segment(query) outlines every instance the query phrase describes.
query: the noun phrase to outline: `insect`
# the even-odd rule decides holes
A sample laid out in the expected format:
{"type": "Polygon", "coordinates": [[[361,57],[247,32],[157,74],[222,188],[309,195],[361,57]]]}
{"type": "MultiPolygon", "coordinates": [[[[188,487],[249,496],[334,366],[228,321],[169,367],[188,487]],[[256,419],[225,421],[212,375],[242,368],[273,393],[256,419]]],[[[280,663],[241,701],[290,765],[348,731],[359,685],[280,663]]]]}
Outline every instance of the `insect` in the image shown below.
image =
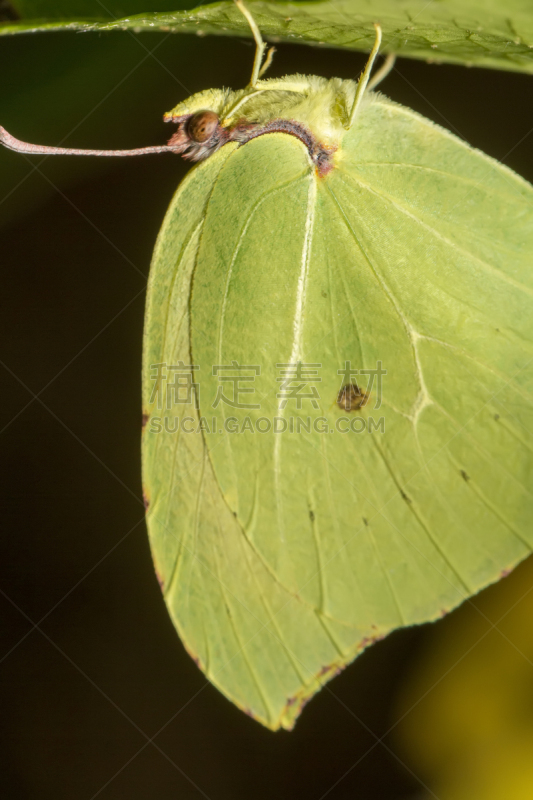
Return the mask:
{"type": "MultiPolygon", "coordinates": [[[[155,565],[168,609],[186,648],[210,680],[236,704],[271,729],[292,727],[306,700],[370,644],[396,628],[436,619],[528,556],[532,546],[532,325],[533,187],[517,175],[414,112],[372,91],[393,61],[369,79],[382,34],[378,25],[371,56],[358,82],[298,75],[263,80],[265,44],[249,11],[240,3],[258,46],[250,85],[239,91],[211,89],[192,96],[164,117],[178,127],[167,145],[100,156],[173,151],[197,163],[177,190],[157,241],[148,285],[143,362],[143,476],[148,529],[155,565]]],[[[9,147],[39,154],[51,150],[19,142],[1,129],[0,140],[9,147]]]]}

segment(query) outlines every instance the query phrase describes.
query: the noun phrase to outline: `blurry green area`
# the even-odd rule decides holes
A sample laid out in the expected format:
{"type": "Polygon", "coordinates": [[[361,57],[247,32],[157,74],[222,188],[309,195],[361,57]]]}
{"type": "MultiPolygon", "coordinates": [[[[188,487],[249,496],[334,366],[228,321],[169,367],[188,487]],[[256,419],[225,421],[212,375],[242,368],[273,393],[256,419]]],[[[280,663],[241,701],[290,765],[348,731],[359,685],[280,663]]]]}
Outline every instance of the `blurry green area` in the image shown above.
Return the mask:
{"type": "Polygon", "coordinates": [[[188,7],[192,4],[186,0],[159,0],[155,2],[150,0],[95,0],[45,0],[11,0],[11,4],[23,18],[43,18],[54,19],[83,17],[100,19],[108,17],[111,19],[144,12],[157,11],[172,11],[188,7]]]}
{"type": "Polygon", "coordinates": [[[397,740],[400,753],[407,756],[409,766],[426,781],[439,800],[530,800],[533,796],[533,562],[530,558],[505,579],[465,604],[455,613],[435,627],[401,697],[397,740]]]}
{"type": "MultiPolygon", "coordinates": [[[[180,76],[187,75],[187,55],[190,49],[190,39],[172,37],[171,41],[159,35],[142,36],[142,42],[131,33],[115,35],[50,34],[51,42],[42,37],[3,40],[0,52],[0,70],[2,77],[0,96],[0,123],[18,138],[42,144],[108,149],[134,147],[165,142],[171,132],[162,121],[162,114],[190,93],[180,76]],[[161,93],[157,89],[161,76],[168,78],[167,69],[173,76],[174,91],[161,93]]],[[[110,169],[117,160],[77,157],[61,158],[37,156],[28,157],[2,150],[0,160],[0,225],[27,211],[55,191],[54,185],[60,189],[110,169]],[[28,180],[37,166],[47,176],[37,180],[28,180]]]]}

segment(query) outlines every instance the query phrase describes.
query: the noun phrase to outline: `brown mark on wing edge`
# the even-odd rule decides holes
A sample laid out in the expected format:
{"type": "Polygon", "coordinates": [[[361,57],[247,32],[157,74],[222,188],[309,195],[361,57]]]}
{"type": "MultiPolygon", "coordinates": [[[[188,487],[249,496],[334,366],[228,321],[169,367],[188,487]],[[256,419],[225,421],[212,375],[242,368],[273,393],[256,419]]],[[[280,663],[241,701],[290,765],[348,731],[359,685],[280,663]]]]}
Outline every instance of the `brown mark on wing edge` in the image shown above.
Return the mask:
{"type": "Polygon", "coordinates": [[[500,578],[504,578],[508,576],[513,570],[512,566],[511,568],[509,568],[501,570],[500,574],[500,578]]]}
{"type": "Polygon", "coordinates": [[[150,503],[150,500],[146,491],[146,490],[143,489],[142,498],[143,496],[143,503],[146,511],[148,511],[150,503]]]}
{"type": "Polygon", "coordinates": [[[309,689],[313,684],[312,680],[309,685],[292,696],[288,697],[281,715],[281,719],[284,718],[288,710],[296,706],[298,710],[293,714],[291,713],[290,725],[286,725],[287,729],[292,729],[295,723],[297,718],[307,703],[318,689],[322,687],[333,678],[341,674],[351,661],[357,657],[362,651],[385,638],[387,632],[377,632],[376,625],[371,625],[372,629],[376,631],[374,634],[362,637],[357,646],[345,663],[333,663],[329,665],[322,666],[314,676],[319,685],[308,693],[309,689]]]}
{"type": "Polygon", "coordinates": [[[337,396],[337,405],[342,409],[348,412],[358,410],[367,404],[370,396],[354,383],[350,383],[341,388],[337,396]]]}
{"type": "Polygon", "coordinates": [[[284,119],[275,119],[263,125],[242,119],[233,125],[226,127],[214,123],[215,113],[207,110],[193,114],[173,117],[168,114],[164,116],[164,120],[178,125],[177,130],[168,141],[168,145],[185,159],[196,162],[204,160],[225,144],[232,140],[242,146],[253,139],[269,133],[286,133],[299,139],[306,147],[319,176],[324,177],[333,169],[332,157],[336,148],[325,145],[318,141],[306,127],[297,121],[284,119]],[[208,135],[197,136],[198,119],[202,125],[209,114],[209,124],[206,128],[208,135]]]}
{"type": "Polygon", "coordinates": [[[150,416],[148,413],[143,413],[142,416],[142,430],[143,432],[145,428],[150,416]]]}

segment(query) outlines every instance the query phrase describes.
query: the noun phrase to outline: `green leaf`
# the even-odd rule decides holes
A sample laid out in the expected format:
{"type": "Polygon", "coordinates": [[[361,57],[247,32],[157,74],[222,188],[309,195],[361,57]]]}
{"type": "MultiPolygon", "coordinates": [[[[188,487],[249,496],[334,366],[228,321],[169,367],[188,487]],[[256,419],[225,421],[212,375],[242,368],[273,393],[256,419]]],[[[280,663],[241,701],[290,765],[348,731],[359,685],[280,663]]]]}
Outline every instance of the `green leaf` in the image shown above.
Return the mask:
{"type": "MultiPolygon", "coordinates": [[[[377,95],[367,98],[349,132],[342,127],[354,93],[354,83],[312,80],[301,97],[293,90],[299,76],[259,84],[277,91],[253,96],[244,107],[249,119],[276,118],[302,121],[335,150],[329,173],[320,175],[297,136],[270,132],[239,147],[230,142],[189,173],[170,207],[157,244],[150,279],[145,332],[143,469],[151,549],[170,614],[189,652],[208,676],[233,702],[270,728],[291,727],[306,700],[367,646],[396,628],[439,618],[532,552],[533,352],[533,187],[504,167],[412,111],[377,95]],[[346,410],[346,386],[358,402],[346,410]],[[247,390],[235,397],[234,375],[247,390]],[[381,391],[375,371],[385,369],[381,391]]],[[[177,107],[176,115],[208,107],[219,113],[234,101],[215,89],[177,107]]]]}
{"type": "MultiPolygon", "coordinates": [[[[445,0],[423,4],[409,0],[375,0],[362,3],[357,0],[336,0],[332,2],[265,2],[250,0],[248,5],[265,36],[272,41],[301,42],[368,51],[373,41],[373,22],[381,22],[384,35],[383,52],[394,52],[400,55],[437,61],[531,72],[533,68],[533,13],[528,0],[509,0],[505,4],[495,0],[445,0]]],[[[193,32],[199,34],[250,35],[246,22],[231,2],[226,1],[181,11],[141,14],[109,22],[109,15],[99,10],[89,17],[85,17],[85,4],[78,4],[63,20],[54,12],[43,12],[43,19],[8,22],[0,26],[0,34],[45,30],[102,30],[125,29],[155,31],[193,32]]]]}
{"type": "MultiPolygon", "coordinates": [[[[128,15],[137,14],[146,10],[148,3],[144,0],[105,0],[101,2],[93,0],[11,0],[10,5],[22,19],[39,19],[62,20],[70,18],[94,18],[109,21],[128,15]]],[[[186,0],[158,0],[157,4],[158,12],[167,11],[175,11],[186,6],[186,0]]]]}

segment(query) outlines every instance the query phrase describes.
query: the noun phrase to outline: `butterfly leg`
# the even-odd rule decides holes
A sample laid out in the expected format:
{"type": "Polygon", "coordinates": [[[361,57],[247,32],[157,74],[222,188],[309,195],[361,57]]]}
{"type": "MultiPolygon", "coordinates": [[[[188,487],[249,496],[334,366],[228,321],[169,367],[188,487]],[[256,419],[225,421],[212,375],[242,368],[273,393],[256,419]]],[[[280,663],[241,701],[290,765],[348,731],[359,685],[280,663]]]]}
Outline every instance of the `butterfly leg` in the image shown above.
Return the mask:
{"type": "Polygon", "coordinates": [[[272,46],[268,49],[267,56],[263,65],[260,70],[259,75],[260,79],[270,67],[272,63],[274,54],[276,52],[276,48],[272,46]]]}
{"type": "Polygon", "coordinates": [[[396,54],[389,54],[378,71],[374,75],[368,83],[368,90],[372,91],[386,78],[393,68],[396,60],[396,54]]]}

